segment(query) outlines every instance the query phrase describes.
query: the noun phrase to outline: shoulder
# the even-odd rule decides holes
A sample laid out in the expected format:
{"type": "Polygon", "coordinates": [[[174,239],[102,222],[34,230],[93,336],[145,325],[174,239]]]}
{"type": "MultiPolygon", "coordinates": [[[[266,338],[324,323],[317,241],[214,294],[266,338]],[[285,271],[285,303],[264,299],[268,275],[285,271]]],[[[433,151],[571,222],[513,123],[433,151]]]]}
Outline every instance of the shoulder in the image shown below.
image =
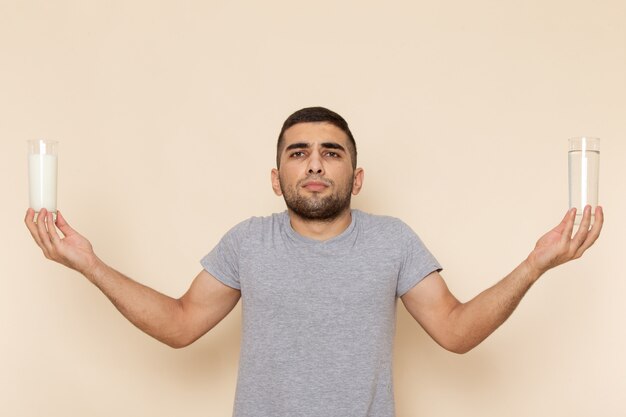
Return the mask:
{"type": "Polygon", "coordinates": [[[409,226],[401,220],[395,217],[383,215],[372,214],[354,209],[353,213],[364,230],[377,233],[384,232],[396,233],[408,229],[410,230],[409,226]]]}
{"type": "Polygon", "coordinates": [[[368,239],[379,240],[384,240],[388,242],[394,242],[399,246],[413,245],[417,242],[418,244],[422,241],[412,227],[399,218],[383,215],[378,215],[366,213],[358,210],[354,210],[358,220],[361,225],[360,229],[368,239]]]}
{"type": "Polygon", "coordinates": [[[287,214],[285,211],[267,216],[254,216],[242,221],[234,226],[227,232],[225,236],[229,236],[236,239],[245,239],[255,237],[261,237],[280,229],[285,222],[287,214]]]}

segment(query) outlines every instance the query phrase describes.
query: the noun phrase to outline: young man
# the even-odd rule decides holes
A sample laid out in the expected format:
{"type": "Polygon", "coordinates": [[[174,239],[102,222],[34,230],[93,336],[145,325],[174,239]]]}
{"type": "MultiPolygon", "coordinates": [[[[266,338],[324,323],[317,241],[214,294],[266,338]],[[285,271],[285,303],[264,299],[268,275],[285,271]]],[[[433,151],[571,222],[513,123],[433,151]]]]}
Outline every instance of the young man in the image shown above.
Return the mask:
{"type": "Polygon", "coordinates": [[[601,207],[595,209],[595,222],[591,227],[591,208],[586,206],[580,227],[572,238],[575,210],[568,211],[560,224],[542,237],[528,257],[505,278],[467,303],[460,303],[450,292],[440,274],[441,267],[412,230],[398,219],[367,214],[350,208],[351,195],[359,193],[363,183],[363,170],[356,165],[356,145],[345,120],[330,110],[318,107],[299,110],[285,121],[277,146],[277,168],[271,171],[273,192],[284,197],[288,211],[270,216],[252,218],[232,228],[201,262],[203,268],[181,299],[170,298],[132,280],[106,265],[96,256],[89,242],[69,226],[60,212],[55,226],[51,214],[42,210],[40,222],[34,224],[34,211],[29,209],[24,222],[46,257],[76,270],[93,282],[131,322],[148,334],[173,347],[185,347],[207,332],[231,311],[241,297],[243,313],[242,345],[234,417],[325,416],[390,417],[394,415],[391,356],[397,298],[401,298],[406,308],[435,341],[450,351],[464,353],[476,346],[508,318],[531,285],[547,270],[580,256],[597,240],[604,220],[601,207]]]}

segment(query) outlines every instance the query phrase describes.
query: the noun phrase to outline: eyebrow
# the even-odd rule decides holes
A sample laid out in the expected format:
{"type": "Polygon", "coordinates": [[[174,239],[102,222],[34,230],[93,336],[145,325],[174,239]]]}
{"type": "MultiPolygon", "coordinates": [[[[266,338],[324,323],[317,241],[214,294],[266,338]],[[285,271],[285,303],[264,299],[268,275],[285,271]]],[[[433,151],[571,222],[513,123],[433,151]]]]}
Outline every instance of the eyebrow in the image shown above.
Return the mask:
{"type": "Polygon", "coordinates": [[[285,149],[285,151],[288,151],[294,149],[305,149],[310,147],[310,144],[303,142],[297,142],[299,143],[294,143],[290,145],[288,145],[285,149]]]}
{"type": "MultiPolygon", "coordinates": [[[[311,143],[302,142],[298,142],[287,146],[284,151],[287,151],[295,149],[307,149],[311,147],[311,143]]],[[[323,148],[340,150],[345,152],[345,148],[343,146],[338,143],[334,142],[325,142],[321,144],[322,149],[323,148]]]]}
{"type": "Polygon", "coordinates": [[[345,152],[345,148],[341,145],[337,143],[333,142],[326,142],[321,144],[321,146],[324,148],[340,150],[345,152]]]}

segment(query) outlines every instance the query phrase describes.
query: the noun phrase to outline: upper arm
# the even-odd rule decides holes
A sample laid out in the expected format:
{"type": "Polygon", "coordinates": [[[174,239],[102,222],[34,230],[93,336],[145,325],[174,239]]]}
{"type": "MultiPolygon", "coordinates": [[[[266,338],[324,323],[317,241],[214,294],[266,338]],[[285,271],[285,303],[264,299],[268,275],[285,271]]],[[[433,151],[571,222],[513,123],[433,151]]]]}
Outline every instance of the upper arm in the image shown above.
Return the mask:
{"type": "Polygon", "coordinates": [[[436,342],[445,348],[449,349],[455,338],[452,329],[450,315],[455,308],[461,304],[449,290],[445,282],[439,272],[435,271],[430,274],[402,296],[401,298],[407,310],[424,329],[436,342]]]}
{"type": "Polygon", "coordinates": [[[224,284],[217,279],[205,270],[202,270],[193,281],[189,289],[179,300],[183,310],[184,319],[186,331],[189,337],[189,343],[193,342],[207,332],[223,319],[236,305],[241,295],[240,291],[224,284]]]}

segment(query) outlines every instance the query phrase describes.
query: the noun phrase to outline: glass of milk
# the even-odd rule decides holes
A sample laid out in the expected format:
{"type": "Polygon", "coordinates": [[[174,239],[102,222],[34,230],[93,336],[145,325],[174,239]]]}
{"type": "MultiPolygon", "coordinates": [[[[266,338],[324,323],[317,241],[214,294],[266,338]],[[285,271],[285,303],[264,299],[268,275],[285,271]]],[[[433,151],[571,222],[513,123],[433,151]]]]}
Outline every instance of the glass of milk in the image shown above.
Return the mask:
{"type": "Polygon", "coordinates": [[[29,206],[35,210],[35,221],[40,210],[44,208],[53,213],[54,220],[56,221],[57,201],[57,181],[58,159],[58,141],[40,139],[28,141],[29,190],[29,206]]]}
{"type": "Polygon", "coordinates": [[[595,208],[598,204],[599,170],[600,146],[600,139],[591,137],[577,137],[569,139],[569,150],[568,154],[569,170],[569,208],[577,207],[577,211],[575,223],[579,224],[582,218],[583,210],[586,205],[591,205],[592,209],[592,217],[595,208]]]}

